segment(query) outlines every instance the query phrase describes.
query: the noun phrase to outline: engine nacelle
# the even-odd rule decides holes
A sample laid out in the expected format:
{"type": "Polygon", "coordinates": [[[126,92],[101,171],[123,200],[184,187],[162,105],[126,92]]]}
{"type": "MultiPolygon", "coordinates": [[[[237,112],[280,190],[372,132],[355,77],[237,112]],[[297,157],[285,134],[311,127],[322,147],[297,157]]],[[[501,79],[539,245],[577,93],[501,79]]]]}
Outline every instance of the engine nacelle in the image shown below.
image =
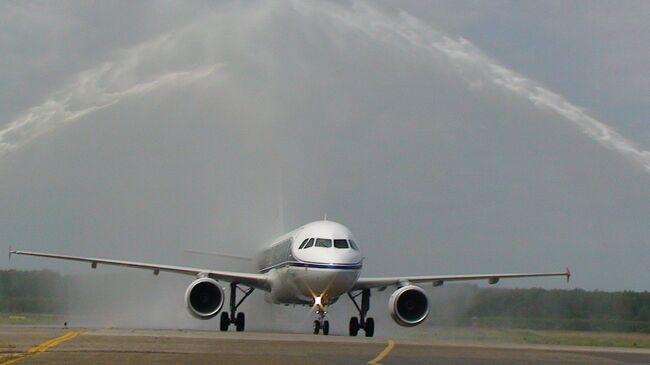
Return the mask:
{"type": "Polygon", "coordinates": [[[196,318],[205,320],[213,318],[219,313],[223,306],[224,300],[224,293],[222,288],[214,279],[208,278],[199,278],[190,284],[185,293],[185,300],[187,304],[188,310],[191,315],[196,318]]]}
{"type": "Polygon", "coordinates": [[[391,296],[389,300],[389,309],[391,316],[397,324],[407,327],[416,326],[425,320],[429,313],[429,306],[428,299],[425,292],[422,288],[412,285],[407,285],[397,289],[391,296]]]}

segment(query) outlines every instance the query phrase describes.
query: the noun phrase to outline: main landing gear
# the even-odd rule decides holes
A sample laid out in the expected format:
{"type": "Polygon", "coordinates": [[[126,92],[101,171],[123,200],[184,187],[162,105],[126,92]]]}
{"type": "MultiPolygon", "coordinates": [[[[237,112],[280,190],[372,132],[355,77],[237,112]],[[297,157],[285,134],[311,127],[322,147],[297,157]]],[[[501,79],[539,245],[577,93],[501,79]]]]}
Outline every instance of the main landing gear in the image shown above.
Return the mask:
{"type": "Polygon", "coordinates": [[[363,289],[355,295],[348,291],[348,295],[359,312],[359,317],[351,317],[349,324],[349,336],[357,336],[360,329],[364,329],[366,337],[372,337],[374,334],[374,317],[366,318],[369,307],[370,289],[363,289]],[[361,296],[361,306],[359,306],[356,299],[359,296],[361,296]]]}
{"type": "Polygon", "coordinates": [[[245,327],[245,314],[242,312],[236,313],[237,309],[243,302],[254,290],[254,288],[250,287],[243,288],[236,283],[230,283],[230,313],[222,312],[220,320],[220,331],[227,331],[230,324],[234,324],[238,332],[244,331],[245,327]],[[237,291],[244,293],[243,297],[237,302],[237,291]]]}
{"type": "Polygon", "coordinates": [[[325,316],[327,312],[322,306],[318,306],[316,313],[318,317],[318,319],[314,320],[313,329],[313,333],[317,335],[322,329],[322,333],[323,335],[327,335],[329,334],[330,324],[329,326],[329,321],[325,320],[325,316]]]}

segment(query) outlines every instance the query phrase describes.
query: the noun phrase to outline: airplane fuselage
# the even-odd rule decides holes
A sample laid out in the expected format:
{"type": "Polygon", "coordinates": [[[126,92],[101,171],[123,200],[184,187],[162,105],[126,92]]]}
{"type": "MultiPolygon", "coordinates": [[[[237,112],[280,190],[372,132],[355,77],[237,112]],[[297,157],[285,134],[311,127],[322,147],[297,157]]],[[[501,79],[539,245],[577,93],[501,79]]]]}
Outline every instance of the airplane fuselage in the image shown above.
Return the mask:
{"type": "Polygon", "coordinates": [[[350,291],[361,274],[363,257],[356,244],[353,236],[349,229],[341,224],[329,221],[317,221],[305,225],[276,239],[267,249],[263,250],[256,260],[259,272],[267,274],[270,282],[271,289],[266,295],[267,301],[280,304],[305,304],[312,305],[317,298],[324,305],[333,303],[342,295],[350,291]]]}

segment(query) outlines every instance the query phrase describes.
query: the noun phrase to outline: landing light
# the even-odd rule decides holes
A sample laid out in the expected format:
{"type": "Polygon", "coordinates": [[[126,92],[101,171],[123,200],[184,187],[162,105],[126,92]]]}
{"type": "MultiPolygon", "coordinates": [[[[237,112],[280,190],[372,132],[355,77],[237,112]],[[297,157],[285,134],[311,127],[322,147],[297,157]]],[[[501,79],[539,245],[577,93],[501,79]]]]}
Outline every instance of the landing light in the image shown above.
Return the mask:
{"type": "Polygon", "coordinates": [[[318,296],[314,297],[314,306],[322,307],[322,298],[321,296],[318,296]]]}

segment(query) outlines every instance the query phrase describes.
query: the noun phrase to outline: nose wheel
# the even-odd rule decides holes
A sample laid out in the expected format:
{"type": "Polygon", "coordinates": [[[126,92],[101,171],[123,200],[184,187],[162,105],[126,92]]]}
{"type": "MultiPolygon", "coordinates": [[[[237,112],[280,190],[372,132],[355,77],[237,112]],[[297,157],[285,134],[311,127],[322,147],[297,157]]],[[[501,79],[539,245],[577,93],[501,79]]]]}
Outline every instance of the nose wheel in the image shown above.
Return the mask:
{"type": "Polygon", "coordinates": [[[359,293],[353,294],[348,291],[348,295],[359,312],[359,317],[351,317],[349,324],[349,336],[358,336],[359,330],[363,329],[366,337],[373,337],[375,327],[374,318],[365,318],[369,310],[369,305],[370,289],[363,289],[359,293]],[[361,295],[361,305],[358,304],[357,299],[361,295]]]}
{"type": "Polygon", "coordinates": [[[321,307],[320,307],[315,311],[318,317],[315,321],[314,319],[313,328],[313,334],[318,335],[321,330],[323,335],[329,335],[329,330],[330,328],[329,321],[325,320],[325,315],[328,313],[321,307]]]}

